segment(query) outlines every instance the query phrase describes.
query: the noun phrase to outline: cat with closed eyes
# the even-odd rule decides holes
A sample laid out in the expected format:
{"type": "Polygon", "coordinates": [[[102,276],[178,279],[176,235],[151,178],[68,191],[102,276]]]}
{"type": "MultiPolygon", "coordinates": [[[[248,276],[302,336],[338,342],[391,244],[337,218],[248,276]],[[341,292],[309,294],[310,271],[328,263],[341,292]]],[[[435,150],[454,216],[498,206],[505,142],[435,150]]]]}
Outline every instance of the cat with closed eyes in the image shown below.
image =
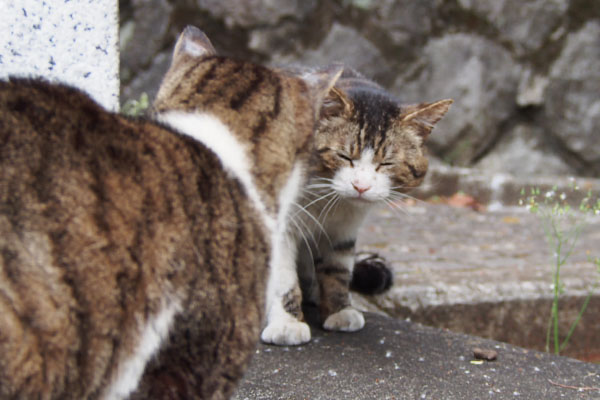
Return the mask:
{"type": "MultiPolygon", "coordinates": [[[[342,75],[323,103],[315,134],[315,146],[309,169],[309,181],[304,190],[304,195],[293,212],[283,257],[279,259],[278,271],[269,282],[267,324],[261,335],[263,342],[284,345],[295,345],[310,341],[310,329],[303,319],[302,300],[317,303],[323,329],[337,331],[355,331],[364,327],[364,316],[350,305],[349,291],[351,287],[365,292],[377,290],[364,283],[381,273],[384,281],[375,277],[375,287],[390,278],[389,271],[381,261],[373,256],[357,259],[355,253],[357,235],[367,213],[379,204],[390,204],[406,196],[406,192],[422,183],[428,167],[424,143],[434,126],[448,110],[453,100],[446,100],[415,105],[404,105],[378,85],[346,66],[342,75]]],[[[306,72],[296,69],[292,73],[299,75],[306,72]]]]}
{"type": "Polygon", "coordinates": [[[216,55],[206,35],[190,26],[179,36],[171,66],[161,85],[154,106],[155,119],[133,119],[105,111],[87,95],[73,88],[36,79],[11,78],[0,85],[0,399],[223,399],[229,396],[245,369],[258,340],[265,309],[265,291],[272,255],[282,252],[277,248],[290,208],[302,186],[318,106],[340,72],[313,76],[305,80],[283,75],[265,67],[216,55]]]}

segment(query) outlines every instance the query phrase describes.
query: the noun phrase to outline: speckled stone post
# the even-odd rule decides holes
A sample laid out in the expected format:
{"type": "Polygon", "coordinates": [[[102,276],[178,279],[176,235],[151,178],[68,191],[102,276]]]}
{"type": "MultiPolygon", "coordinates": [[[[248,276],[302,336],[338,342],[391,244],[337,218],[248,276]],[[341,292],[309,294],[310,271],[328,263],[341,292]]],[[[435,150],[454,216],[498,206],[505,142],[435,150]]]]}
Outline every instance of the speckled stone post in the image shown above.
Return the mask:
{"type": "Polygon", "coordinates": [[[119,110],[119,98],[118,9],[117,0],[73,0],[69,1],[47,0],[0,0],[0,77],[4,78],[9,75],[30,76],[42,76],[53,81],[62,81],[78,87],[89,93],[100,103],[110,110],[119,110]]]}

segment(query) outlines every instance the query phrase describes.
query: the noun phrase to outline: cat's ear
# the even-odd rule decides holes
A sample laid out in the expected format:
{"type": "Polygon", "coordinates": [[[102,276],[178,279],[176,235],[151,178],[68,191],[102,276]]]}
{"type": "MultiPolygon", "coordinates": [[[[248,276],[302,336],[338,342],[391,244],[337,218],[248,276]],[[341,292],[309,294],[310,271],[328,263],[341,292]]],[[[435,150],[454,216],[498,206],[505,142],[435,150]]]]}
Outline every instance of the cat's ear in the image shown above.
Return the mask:
{"type": "Polygon", "coordinates": [[[323,117],[324,110],[331,100],[331,93],[338,90],[334,86],[341,75],[344,68],[342,64],[333,64],[325,68],[304,74],[302,77],[311,90],[316,112],[318,117],[323,117]]]}
{"type": "Polygon", "coordinates": [[[353,111],[353,104],[347,94],[341,89],[333,87],[329,92],[323,102],[321,109],[321,118],[329,118],[335,116],[347,117],[351,115],[353,111]]]}
{"type": "Polygon", "coordinates": [[[400,122],[413,124],[419,127],[418,131],[420,136],[427,137],[435,125],[447,112],[453,101],[452,99],[446,99],[431,103],[427,103],[402,107],[402,113],[400,116],[400,122]]]}
{"type": "Polygon", "coordinates": [[[180,35],[176,43],[173,55],[173,62],[174,64],[179,60],[185,57],[197,58],[215,55],[216,52],[212,44],[206,35],[201,30],[194,26],[188,25],[180,35]]]}

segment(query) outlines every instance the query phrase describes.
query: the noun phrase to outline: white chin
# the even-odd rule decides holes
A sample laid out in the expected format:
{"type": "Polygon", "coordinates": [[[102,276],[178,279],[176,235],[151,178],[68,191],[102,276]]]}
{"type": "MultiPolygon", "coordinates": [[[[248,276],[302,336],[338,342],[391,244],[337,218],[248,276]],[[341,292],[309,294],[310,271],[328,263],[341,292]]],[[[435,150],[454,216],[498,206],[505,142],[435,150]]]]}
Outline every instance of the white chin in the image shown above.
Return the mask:
{"type": "Polygon", "coordinates": [[[366,206],[374,204],[377,201],[375,200],[363,197],[347,197],[346,200],[355,205],[366,206]]]}

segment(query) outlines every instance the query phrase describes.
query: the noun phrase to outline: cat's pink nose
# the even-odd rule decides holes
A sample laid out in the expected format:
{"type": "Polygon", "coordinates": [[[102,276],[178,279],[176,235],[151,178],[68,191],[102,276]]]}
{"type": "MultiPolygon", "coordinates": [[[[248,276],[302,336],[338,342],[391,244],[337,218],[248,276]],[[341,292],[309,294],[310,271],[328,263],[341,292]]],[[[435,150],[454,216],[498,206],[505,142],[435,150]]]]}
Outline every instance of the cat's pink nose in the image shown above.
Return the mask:
{"type": "Polygon", "coordinates": [[[360,194],[362,194],[370,189],[372,187],[369,185],[367,185],[359,183],[354,183],[353,181],[352,185],[355,190],[360,194]]]}

